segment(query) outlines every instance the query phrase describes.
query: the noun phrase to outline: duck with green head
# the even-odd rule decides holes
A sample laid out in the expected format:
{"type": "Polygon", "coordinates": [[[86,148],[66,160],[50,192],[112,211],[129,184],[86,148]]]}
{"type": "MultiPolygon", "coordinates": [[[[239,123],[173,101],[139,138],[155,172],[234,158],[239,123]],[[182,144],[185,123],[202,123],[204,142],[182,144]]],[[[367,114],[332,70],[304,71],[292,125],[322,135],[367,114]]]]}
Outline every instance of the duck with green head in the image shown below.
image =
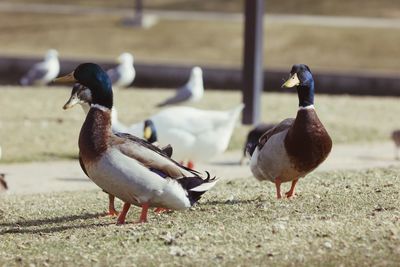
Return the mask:
{"type": "Polygon", "coordinates": [[[79,136],[79,154],[82,162],[82,166],[89,177],[100,187],[105,191],[119,198],[124,201],[123,209],[118,218],[117,223],[121,224],[125,222],[125,218],[131,204],[140,206],[142,210],[139,222],[147,222],[147,212],[149,207],[160,207],[175,210],[188,208],[198,201],[203,194],[215,185],[216,179],[205,178],[201,177],[198,172],[184,167],[165,155],[162,150],[139,138],[128,134],[113,134],[111,128],[111,109],[113,105],[113,94],[110,79],[101,67],[92,63],[85,63],[80,65],[69,75],[59,78],[55,82],[78,82],[90,89],[93,100],[79,136]]]}
{"type": "Polygon", "coordinates": [[[295,119],[290,118],[284,120],[273,128],[260,137],[258,144],[252,156],[250,165],[252,173],[259,180],[270,180],[276,184],[277,198],[281,198],[281,194],[280,187],[283,182],[292,182],[291,189],[285,194],[288,198],[293,196],[295,187],[298,179],[305,176],[317,167],[326,159],[330,152],[332,147],[332,141],[328,133],[318,117],[314,107],[314,82],[312,74],[309,67],[303,64],[293,65],[290,74],[290,78],[281,86],[287,88],[296,88],[299,101],[299,108],[295,119]]]}

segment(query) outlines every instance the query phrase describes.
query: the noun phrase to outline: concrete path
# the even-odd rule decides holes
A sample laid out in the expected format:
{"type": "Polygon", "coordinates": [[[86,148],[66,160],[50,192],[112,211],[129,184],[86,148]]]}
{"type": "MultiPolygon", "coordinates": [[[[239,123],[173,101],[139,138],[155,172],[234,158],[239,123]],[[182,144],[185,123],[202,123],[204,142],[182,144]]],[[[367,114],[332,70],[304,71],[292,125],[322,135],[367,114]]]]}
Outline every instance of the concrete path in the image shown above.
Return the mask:
{"type": "MultiPolygon", "coordinates": [[[[400,29],[400,19],[394,18],[351,17],[337,16],[300,15],[289,14],[285,15],[281,14],[267,14],[265,17],[265,23],[269,24],[278,23],[315,26],[338,27],[384,28],[389,28],[400,29]]],[[[25,13],[38,13],[43,14],[48,13],[53,14],[76,15],[80,14],[95,15],[116,15],[128,17],[133,17],[134,13],[134,8],[102,7],[85,6],[75,5],[29,3],[15,3],[11,2],[0,2],[0,12],[25,13]]],[[[239,13],[184,11],[146,10],[145,15],[162,19],[175,20],[212,20],[238,22],[243,22],[243,14],[239,13]]]]}
{"type": "MultiPolygon", "coordinates": [[[[68,191],[89,190],[98,188],[82,173],[78,161],[58,161],[56,162],[40,162],[13,164],[0,164],[0,172],[6,173],[6,177],[9,187],[8,194],[20,194],[43,193],[61,191],[68,191]]],[[[394,149],[392,143],[381,143],[377,144],[355,145],[336,145],[327,161],[322,164],[316,171],[341,170],[346,170],[393,166],[400,166],[400,161],[394,160],[394,149]]],[[[210,163],[197,165],[196,169],[200,171],[208,170],[211,174],[224,179],[233,179],[243,177],[248,177],[253,179],[250,171],[248,165],[239,165],[241,151],[231,151],[220,156],[210,163]]]]}

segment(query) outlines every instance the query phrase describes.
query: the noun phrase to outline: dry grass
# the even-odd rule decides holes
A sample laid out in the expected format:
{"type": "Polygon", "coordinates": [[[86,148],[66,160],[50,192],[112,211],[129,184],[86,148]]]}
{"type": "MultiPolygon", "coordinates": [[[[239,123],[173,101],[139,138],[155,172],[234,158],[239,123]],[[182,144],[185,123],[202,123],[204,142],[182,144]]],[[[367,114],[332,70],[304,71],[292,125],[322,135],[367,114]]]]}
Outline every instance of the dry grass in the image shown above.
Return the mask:
{"type": "MultiPolygon", "coordinates": [[[[294,2],[289,0],[284,1],[278,0],[267,0],[265,7],[266,13],[301,14],[333,15],[344,16],[360,16],[383,17],[398,17],[400,13],[400,9],[397,0],[369,0],[371,1],[353,0],[349,1],[343,0],[327,1],[329,0],[303,0],[294,2]]],[[[145,8],[167,10],[209,11],[228,12],[242,12],[243,8],[243,1],[221,0],[204,0],[200,1],[196,0],[152,0],[150,1],[144,1],[145,8]]],[[[74,0],[73,4],[80,4],[86,6],[101,6],[112,7],[133,8],[135,2],[131,0],[116,0],[112,1],[104,0],[74,0]]],[[[70,4],[72,1],[64,0],[14,0],[14,2],[33,3],[70,4]]]]}
{"type": "MultiPolygon", "coordinates": [[[[28,89],[18,89],[18,87],[4,87],[1,91],[0,105],[3,111],[0,115],[0,144],[3,150],[3,162],[46,160],[77,157],[77,138],[84,119],[84,114],[80,107],[64,112],[61,107],[69,97],[70,89],[43,89],[38,88],[28,89]]],[[[397,119],[400,109],[397,98],[383,98],[316,95],[316,105],[319,116],[331,134],[335,143],[358,143],[386,141],[394,128],[398,128],[397,119]]],[[[121,90],[116,92],[115,103],[119,113],[120,119],[123,123],[131,124],[159,111],[153,106],[174,92],[167,90],[121,90]]],[[[262,99],[263,106],[262,115],[263,120],[267,122],[279,122],[285,118],[295,116],[298,102],[296,94],[276,94],[265,93],[262,99]]],[[[203,100],[196,107],[207,109],[230,109],[242,101],[240,92],[207,91],[203,100]],[[222,93],[224,101],[220,101],[222,93]]],[[[230,144],[230,149],[241,149],[249,127],[242,126],[236,129],[230,144]]]]}
{"type": "MultiPolygon", "coordinates": [[[[73,16],[29,14],[13,14],[5,13],[0,15],[0,50],[2,54],[29,55],[43,56],[44,52],[51,47],[58,49],[62,58],[103,59],[113,59],[123,51],[132,52],[138,62],[184,63],[190,65],[217,65],[240,66],[242,61],[243,43],[242,24],[237,22],[211,21],[206,22],[192,21],[173,21],[163,20],[150,29],[127,28],[122,26],[120,17],[112,16],[73,16]]],[[[400,37],[400,31],[395,29],[343,28],[272,24],[265,25],[265,45],[264,54],[265,66],[287,68],[294,63],[306,63],[314,69],[318,68],[341,69],[361,69],[398,71],[398,60],[400,53],[397,44],[400,37]]]]}
{"type": "MultiPolygon", "coordinates": [[[[124,226],[114,226],[115,219],[100,216],[105,209],[106,195],[96,191],[18,196],[5,196],[0,203],[0,266],[77,266],[86,265],[107,266],[111,265],[126,266],[233,266],[398,266],[400,259],[400,211],[398,203],[400,170],[393,168],[353,172],[334,172],[313,174],[300,181],[298,187],[298,197],[292,200],[276,200],[272,183],[259,183],[253,178],[244,178],[228,182],[222,181],[212,191],[208,192],[197,206],[187,211],[156,215],[150,211],[149,223],[141,225],[131,223],[124,226]]],[[[140,209],[133,207],[128,215],[128,223],[138,219],[140,209]]]]}

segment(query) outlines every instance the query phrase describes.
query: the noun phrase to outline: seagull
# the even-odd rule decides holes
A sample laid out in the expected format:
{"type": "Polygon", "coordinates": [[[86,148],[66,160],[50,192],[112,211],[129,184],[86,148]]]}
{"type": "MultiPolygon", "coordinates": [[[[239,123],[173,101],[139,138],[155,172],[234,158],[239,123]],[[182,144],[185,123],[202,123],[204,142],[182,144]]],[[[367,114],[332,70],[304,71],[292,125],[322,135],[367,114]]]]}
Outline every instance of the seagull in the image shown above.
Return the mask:
{"type": "Polygon", "coordinates": [[[47,51],[43,61],[35,64],[20,80],[20,84],[24,86],[31,85],[46,85],[58,76],[60,69],[60,64],[58,58],[58,53],[55,49],[51,49],[47,51]]]}
{"type": "Polygon", "coordinates": [[[176,104],[184,102],[197,102],[203,97],[204,91],[202,69],[197,66],[192,68],[189,80],[185,85],[179,88],[174,96],[165,100],[164,102],[158,104],[157,107],[164,107],[164,106],[176,104]]]}
{"type": "Polygon", "coordinates": [[[117,87],[127,87],[131,85],[135,78],[136,74],[133,64],[134,62],[134,58],[132,54],[125,52],[120,55],[117,60],[120,64],[116,67],[107,71],[107,73],[111,80],[113,85],[117,87]]]}

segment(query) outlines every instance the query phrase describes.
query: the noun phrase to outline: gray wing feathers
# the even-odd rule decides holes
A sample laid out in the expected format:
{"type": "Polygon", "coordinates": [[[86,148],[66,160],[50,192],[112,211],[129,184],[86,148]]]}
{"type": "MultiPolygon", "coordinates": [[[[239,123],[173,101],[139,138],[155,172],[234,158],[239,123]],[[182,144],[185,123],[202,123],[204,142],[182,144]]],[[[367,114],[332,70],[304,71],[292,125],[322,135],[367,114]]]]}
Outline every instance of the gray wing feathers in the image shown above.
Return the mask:
{"type": "Polygon", "coordinates": [[[258,147],[261,149],[271,136],[272,136],[286,130],[286,129],[290,128],[293,124],[295,119],[291,118],[289,118],[284,120],[271,129],[269,130],[260,137],[258,147]]]}
{"type": "Polygon", "coordinates": [[[36,81],[44,78],[48,71],[48,69],[44,67],[44,66],[40,64],[41,65],[35,65],[30,69],[26,75],[22,77],[20,81],[21,85],[31,85],[36,81]]]}
{"type": "Polygon", "coordinates": [[[163,106],[175,104],[189,100],[192,96],[192,93],[186,85],[185,86],[178,90],[178,91],[175,96],[172,97],[157,105],[159,107],[163,107],[163,106]]]}

